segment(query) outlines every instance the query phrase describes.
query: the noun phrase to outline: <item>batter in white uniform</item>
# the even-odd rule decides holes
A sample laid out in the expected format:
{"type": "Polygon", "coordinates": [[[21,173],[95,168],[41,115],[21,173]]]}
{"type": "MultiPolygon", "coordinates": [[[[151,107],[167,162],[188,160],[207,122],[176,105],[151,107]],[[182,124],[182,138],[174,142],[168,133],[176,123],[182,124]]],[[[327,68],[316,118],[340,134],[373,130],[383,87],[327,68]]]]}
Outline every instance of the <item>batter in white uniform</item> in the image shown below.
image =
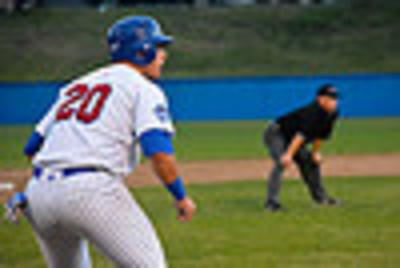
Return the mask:
{"type": "Polygon", "coordinates": [[[25,213],[32,227],[48,267],[91,267],[86,240],[91,243],[118,267],[165,267],[166,263],[162,248],[156,233],[147,217],[123,184],[123,178],[132,171],[139,160],[139,147],[150,161],[155,172],[175,199],[179,220],[190,221],[196,208],[191,199],[186,195],[182,181],[177,172],[173,148],[171,140],[174,130],[169,114],[167,101],[162,91],[151,80],[159,78],[167,56],[165,47],[172,42],[172,38],[163,34],[157,22],[149,17],[138,16],[122,19],[109,28],[108,39],[112,63],[73,81],[62,88],[57,99],[49,111],[36,127],[25,148],[25,153],[33,160],[34,172],[25,192],[28,202],[25,213]]]}

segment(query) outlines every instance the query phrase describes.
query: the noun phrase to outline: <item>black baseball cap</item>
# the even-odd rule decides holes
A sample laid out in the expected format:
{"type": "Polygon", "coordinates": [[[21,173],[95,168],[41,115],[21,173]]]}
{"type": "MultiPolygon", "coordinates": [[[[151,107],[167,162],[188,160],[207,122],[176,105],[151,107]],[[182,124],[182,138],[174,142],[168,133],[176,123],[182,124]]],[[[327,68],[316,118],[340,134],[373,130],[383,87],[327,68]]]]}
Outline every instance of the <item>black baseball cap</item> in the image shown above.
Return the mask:
{"type": "Polygon", "coordinates": [[[339,94],[336,88],[331,84],[325,84],[318,89],[317,93],[317,97],[322,96],[327,96],[332,98],[337,99],[339,98],[339,94]]]}

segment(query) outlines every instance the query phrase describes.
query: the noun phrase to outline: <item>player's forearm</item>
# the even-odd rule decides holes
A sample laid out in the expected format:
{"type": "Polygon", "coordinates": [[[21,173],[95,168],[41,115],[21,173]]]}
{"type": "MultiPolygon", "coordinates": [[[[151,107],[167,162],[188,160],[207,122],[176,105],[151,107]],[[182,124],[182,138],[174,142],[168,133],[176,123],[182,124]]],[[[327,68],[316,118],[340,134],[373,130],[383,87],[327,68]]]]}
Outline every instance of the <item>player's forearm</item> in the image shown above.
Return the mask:
{"type": "Polygon", "coordinates": [[[152,165],[153,169],[156,174],[160,179],[162,181],[166,184],[170,184],[174,182],[178,175],[175,157],[173,155],[169,155],[164,153],[155,153],[151,158],[152,165]]]}
{"type": "Polygon", "coordinates": [[[312,148],[312,152],[314,153],[318,153],[320,151],[321,145],[321,140],[318,139],[314,141],[312,148]]]}
{"type": "Polygon", "coordinates": [[[151,159],[153,169],[157,175],[163,182],[166,187],[178,202],[183,200],[186,196],[185,190],[182,179],[178,175],[175,156],[174,155],[174,151],[170,134],[159,130],[151,130],[146,132],[140,137],[140,141],[141,147],[145,156],[151,159]]]}
{"type": "Polygon", "coordinates": [[[176,163],[175,156],[163,153],[155,153],[151,158],[152,165],[155,172],[162,181],[165,186],[178,202],[182,201],[186,198],[186,194],[184,185],[182,179],[178,176],[176,163]]]}
{"type": "Polygon", "coordinates": [[[298,151],[303,144],[304,143],[304,139],[302,135],[298,134],[297,133],[291,142],[287,150],[287,154],[288,154],[293,157],[298,151]]]}

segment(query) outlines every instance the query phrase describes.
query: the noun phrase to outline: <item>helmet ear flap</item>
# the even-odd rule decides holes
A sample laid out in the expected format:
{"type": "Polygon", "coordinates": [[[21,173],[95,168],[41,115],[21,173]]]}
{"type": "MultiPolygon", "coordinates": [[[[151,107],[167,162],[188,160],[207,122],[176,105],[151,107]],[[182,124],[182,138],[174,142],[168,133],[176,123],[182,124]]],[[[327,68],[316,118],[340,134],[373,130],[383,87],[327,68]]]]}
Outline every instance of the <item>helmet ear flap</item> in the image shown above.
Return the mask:
{"type": "Polygon", "coordinates": [[[132,51],[131,58],[132,62],[140,66],[144,66],[149,64],[155,59],[156,55],[156,48],[152,43],[148,41],[144,41],[139,44],[135,45],[132,46],[131,51],[132,51]]]}

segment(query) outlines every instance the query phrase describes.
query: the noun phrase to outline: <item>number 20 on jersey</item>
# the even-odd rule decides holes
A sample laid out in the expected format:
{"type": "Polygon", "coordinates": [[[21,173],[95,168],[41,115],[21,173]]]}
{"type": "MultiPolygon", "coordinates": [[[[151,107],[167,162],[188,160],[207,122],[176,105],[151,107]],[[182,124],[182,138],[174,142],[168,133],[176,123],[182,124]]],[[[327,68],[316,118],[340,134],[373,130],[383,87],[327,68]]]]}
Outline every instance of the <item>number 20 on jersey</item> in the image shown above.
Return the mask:
{"type": "Polygon", "coordinates": [[[67,90],[65,94],[67,98],[59,107],[56,114],[56,121],[68,120],[72,117],[75,117],[77,120],[87,124],[91,123],[98,118],[103,108],[105,103],[111,92],[111,87],[106,84],[101,84],[90,87],[84,84],[77,84],[67,90]],[[79,102],[79,105],[73,105],[79,102]]]}

